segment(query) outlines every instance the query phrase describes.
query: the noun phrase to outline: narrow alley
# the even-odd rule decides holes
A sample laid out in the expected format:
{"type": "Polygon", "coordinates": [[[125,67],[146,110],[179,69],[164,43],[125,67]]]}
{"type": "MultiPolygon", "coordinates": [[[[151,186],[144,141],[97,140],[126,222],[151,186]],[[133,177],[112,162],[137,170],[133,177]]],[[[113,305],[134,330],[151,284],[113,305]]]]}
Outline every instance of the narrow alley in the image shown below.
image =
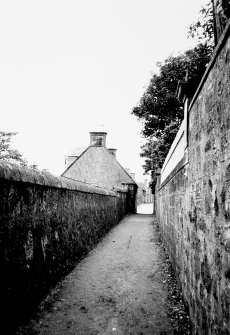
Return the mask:
{"type": "Polygon", "coordinates": [[[49,296],[41,303],[39,311],[35,318],[26,326],[21,327],[16,335],[35,334],[50,334],[55,335],[72,334],[86,335],[131,334],[135,335],[146,334],[174,334],[173,327],[168,313],[167,300],[168,291],[165,285],[164,268],[165,260],[155,234],[156,226],[153,215],[151,215],[152,209],[149,205],[142,205],[139,209],[138,214],[128,216],[106,236],[90,254],[78,264],[74,270],[50,292],[49,296]],[[144,215],[140,213],[150,213],[144,215]]]}

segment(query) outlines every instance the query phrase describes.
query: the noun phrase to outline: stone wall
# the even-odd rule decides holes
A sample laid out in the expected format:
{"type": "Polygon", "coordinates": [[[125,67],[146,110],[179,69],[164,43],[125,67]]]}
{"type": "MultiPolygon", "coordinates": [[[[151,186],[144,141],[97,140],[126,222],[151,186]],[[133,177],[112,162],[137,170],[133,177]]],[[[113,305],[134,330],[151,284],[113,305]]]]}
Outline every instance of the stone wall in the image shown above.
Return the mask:
{"type": "Polygon", "coordinates": [[[82,257],[98,242],[100,238],[124,217],[129,211],[129,205],[128,192],[120,190],[113,192],[89,185],[68,180],[64,178],[57,178],[49,174],[7,163],[0,163],[0,267],[1,271],[0,280],[0,289],[1,305],[5,313],[0,315],[1,320],[0,324],[5,335],[9,322],[13,328],[25,313],[25,306],[29,309],[38,302],[51,286],[55,284],[61,277],[71,270],[82,257]]]}
{"type": "Polygon", "coordinates": [[[220,40],[200,85],[190,105],[188,115],[188,147],[183,158],[166,178],[162,184],[158,183],[157,200],[157,216],[164,240],[190,311],[191,318],[194,326],[194,334],[230,334],[230,40],[229,36],[230,24],[228,23],[224,34],[220,40]]]}

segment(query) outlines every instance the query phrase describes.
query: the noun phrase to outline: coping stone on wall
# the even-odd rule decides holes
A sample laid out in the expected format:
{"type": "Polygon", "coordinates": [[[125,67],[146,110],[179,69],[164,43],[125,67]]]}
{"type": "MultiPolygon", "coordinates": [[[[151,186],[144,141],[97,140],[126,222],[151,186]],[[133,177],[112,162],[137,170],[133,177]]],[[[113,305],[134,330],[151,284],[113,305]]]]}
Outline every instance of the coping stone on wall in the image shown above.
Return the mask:
{"type": "Polygon", "coordinates": [[[93,193],[112,196],[116,196],[116,193],[112,191],[95,186],[81,182],[73,180],[68,179],[64,177],[55,177],[50,173],[33,169],[26,166],[21,165],[2,160],[0,163],[0,179],[12,180],[12,181],[29,183],[32,184],[41,185],[54,188],[60,188],[64,189],[73,190],[86,193],[93,193]]]}
{"type": "Polygon", "coordinates": [[[174,176],[184,167],[188,164],[188,161],[186,156],[184,156],[176,166],[170,173],[164,181],[160,185],[158,189],[159,192],[174,176]]]}
{"type": "Polygon", "coordinates": [[[127,186],[125,187],[120,187],[114,186],[113,189],[115,192],[121,192],[126,193],[128,191],[128,187],[127,186]]]}

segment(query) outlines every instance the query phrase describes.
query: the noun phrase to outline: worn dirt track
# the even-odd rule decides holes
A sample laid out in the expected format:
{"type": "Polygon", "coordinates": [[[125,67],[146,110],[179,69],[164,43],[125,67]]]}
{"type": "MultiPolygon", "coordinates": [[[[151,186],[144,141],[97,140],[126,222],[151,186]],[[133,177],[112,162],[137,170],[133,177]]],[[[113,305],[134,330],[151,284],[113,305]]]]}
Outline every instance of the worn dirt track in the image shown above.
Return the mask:
{"type": "Polygon", "coordinates": [[[167,290],[163,283],[162,270],[163,262],[160,249],[154,238],[154,232],[153,215],[136,214],[127,217],[107,235],[89,255],[79,263],[69,275],[53,289],[46,299],[41,303],[40,310],[35,318],[26,326],[22,327],[18,330],[17,335],[33,334],[56,335],[71,334],[78,335],[131,334],[135,335],[148,334],[174,334],[167,311],[167,290]]]}

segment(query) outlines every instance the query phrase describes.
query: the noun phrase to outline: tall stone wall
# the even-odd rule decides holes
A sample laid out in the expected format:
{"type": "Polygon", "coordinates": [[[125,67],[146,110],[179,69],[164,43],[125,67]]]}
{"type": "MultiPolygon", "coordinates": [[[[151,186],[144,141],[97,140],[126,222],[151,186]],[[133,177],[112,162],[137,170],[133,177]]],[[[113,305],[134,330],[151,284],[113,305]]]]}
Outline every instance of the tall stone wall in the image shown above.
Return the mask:
{"type": "Polygon", "coordinates": [[[229,36],[230,28],[229,23],[214,53],[213,58],[191,103],[188,115],[188,147],[183,158],[162,184],[158,184],[157,199],[157,216],[166,246],[177,274],[185,299],[188,304],[192,321],[194,326],[194,334],[210,335],[219,334],[230,334],[230,40],[229,36]]]}
{"type": "Polygon", "coordinates": [[[124,217],[129,211],[129,204],[128,193],[121,190],[113,192],[62,178],[56,178],[51,175],[1,162],[0,167],[0,290],[1,303],[4,311],[1,315],[0,329],[2,326],[4,334],[9,324],[13,327],[23,316],[25,311],[25,306],[30,307],[38,302],[44,293],[64,275],[73,268],[80,259],[97,243],[99,239],[124,217]]]}

